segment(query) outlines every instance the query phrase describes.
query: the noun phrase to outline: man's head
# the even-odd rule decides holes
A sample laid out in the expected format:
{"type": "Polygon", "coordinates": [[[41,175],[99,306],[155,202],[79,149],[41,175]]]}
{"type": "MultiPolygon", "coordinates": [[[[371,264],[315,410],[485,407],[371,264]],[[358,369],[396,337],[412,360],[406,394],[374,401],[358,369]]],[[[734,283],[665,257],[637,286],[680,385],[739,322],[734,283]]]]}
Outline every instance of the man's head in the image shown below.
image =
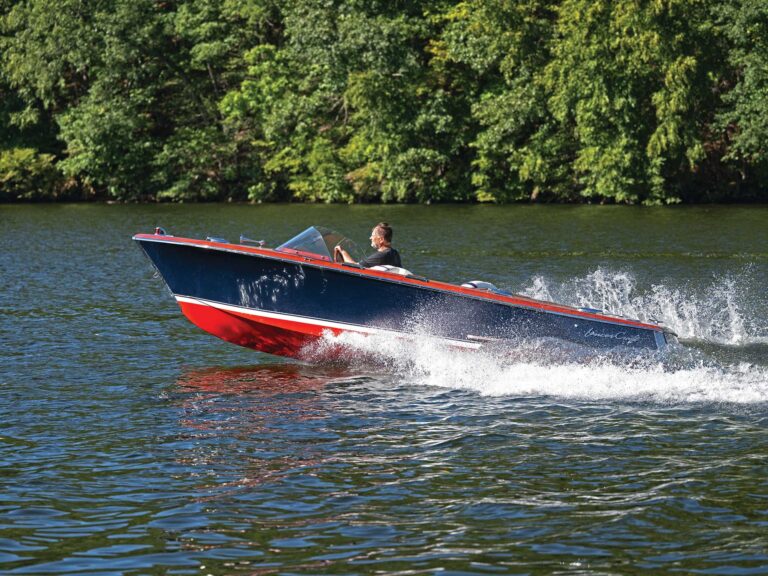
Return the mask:
{"type": "Polygon", "coordinates": [[[391,244],[393,231],[387,222],[381,222],[373,228],[370,239],[372,247],[377,248],[383,245],[388,246],[391,244]]]}

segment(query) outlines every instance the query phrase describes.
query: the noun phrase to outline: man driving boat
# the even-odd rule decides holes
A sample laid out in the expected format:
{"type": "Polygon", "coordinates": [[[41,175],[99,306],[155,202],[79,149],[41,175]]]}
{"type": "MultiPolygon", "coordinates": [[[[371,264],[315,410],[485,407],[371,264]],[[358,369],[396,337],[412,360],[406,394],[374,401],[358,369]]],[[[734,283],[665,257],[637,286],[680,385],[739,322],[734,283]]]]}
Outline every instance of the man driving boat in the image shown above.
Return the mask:
{"type": "MultiPolygon", "coordinates": [[[[377,250],[359,262],[359,265],[365,268],[369,268],[374,266],[387,265],[401,267],[401,260],[398,251],[391,247],[393,231],[387,222],[381,222],[372,229],[370,238],[371,246],[377,250]]],[[[334,250],[334,254],[337,259],[341,258],[344,262],[351,263],[357,263],[346,250],[337,245],[334,250]]]]}

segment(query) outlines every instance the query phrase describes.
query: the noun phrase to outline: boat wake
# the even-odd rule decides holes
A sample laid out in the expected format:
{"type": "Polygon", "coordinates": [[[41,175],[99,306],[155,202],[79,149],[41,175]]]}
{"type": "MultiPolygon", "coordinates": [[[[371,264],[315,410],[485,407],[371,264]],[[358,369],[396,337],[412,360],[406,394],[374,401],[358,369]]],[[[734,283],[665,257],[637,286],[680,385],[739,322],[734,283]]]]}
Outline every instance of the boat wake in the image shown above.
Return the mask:
{"type": "MultiPolygon", "coordinates": [[[[414,339],[348,334],[337,336],[327,334],[314,352],[320,355],[332,349],[354,367],[368,368],[372,365],[395,374],[403,381],[413,384],[472,390],[482,395],[501,396],[547,396],[578,400],[620,400],[671,404],[708,403],[759,404],[768,402],[768,339],[765,326],[747,316],[743,311],[751,308],[743,279],[727,278],[711,283],[707,297],[686,293],[685,287],[654,286],[648,293],[638,293],[633,277],[623,273],[612,274],[600,270],[555,290],[539,277],[526,292],[528,296],[564,301],[576,306],[597,305],[612,312],[632,317],[654,317],[678,333],[684,342],[662,353],[639,355],[627,352],[597,353],[569,343],[542,340],[522,342],[512,349],[488,347],[475,352],[464,352],[426,336],[414,339]]],[[[425,335],[438,319],[424,319],[425,335]]]]}
{"type": "Polygon", "coordinates": [[[677,285],[671,282],[655,285],[644,291],[639,290],[634,276],[627,272],[614,272],[598,269],[586,276],[558,285],[542,277],[535,277],[529,286],[523,288],[520,293],[536,299],[555,300],[578,307],[587,306],[596,307],[611,313],[647,321],[656,319],[675,332],[682,339],[725,345],[768,344],[768,303],[755,275],[748,267],[739,275],[715,278],[708,284],[695,289],[687,284],[677,285]],[[754,301],[762,296],[763,301],[754,301]]]}

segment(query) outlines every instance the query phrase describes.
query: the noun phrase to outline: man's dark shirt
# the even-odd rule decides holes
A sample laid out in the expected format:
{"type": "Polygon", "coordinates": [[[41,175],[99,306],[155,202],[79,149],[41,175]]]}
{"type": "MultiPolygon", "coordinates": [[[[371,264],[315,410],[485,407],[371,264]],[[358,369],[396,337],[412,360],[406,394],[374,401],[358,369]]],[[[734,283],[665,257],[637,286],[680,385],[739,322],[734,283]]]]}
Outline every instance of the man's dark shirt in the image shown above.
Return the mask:
{"type": "Polygon", "coordinates": [[[392,248],[388,248],[383,251],[377,251],[359,262],[360,265],[365,268],[382,265],[388,265],[401,267],[401,261],[398,251],[392,248]]]}

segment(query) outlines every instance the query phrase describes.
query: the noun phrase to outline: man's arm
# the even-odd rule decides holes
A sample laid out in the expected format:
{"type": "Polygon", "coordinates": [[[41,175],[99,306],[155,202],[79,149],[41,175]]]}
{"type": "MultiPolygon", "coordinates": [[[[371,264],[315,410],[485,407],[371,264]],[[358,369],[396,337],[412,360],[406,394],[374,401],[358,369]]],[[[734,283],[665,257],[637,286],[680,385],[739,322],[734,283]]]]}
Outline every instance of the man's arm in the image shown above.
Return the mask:
{"type": "MultiPolygon", "coordinates": [[[[334,247],[334,253],[335,257],[340,254],[343,262],[350,263],[357,263],[350,255],[346,250],[339,246],[334,247]]],[[[337,259],[338,262],[338,258],[337,259]]]]}

